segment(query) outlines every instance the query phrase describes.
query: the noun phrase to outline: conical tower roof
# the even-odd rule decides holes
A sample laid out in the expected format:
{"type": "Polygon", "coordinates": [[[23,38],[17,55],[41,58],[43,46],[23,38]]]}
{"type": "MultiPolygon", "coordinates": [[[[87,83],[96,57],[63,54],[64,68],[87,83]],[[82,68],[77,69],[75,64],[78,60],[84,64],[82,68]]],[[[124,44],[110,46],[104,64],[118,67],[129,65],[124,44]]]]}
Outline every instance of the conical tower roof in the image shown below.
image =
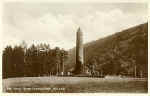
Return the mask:
{"type": "Polygon", "coordinates": [[[77,32],[81,32],[81,28],[79,27],[77,31],[77,32]]]}

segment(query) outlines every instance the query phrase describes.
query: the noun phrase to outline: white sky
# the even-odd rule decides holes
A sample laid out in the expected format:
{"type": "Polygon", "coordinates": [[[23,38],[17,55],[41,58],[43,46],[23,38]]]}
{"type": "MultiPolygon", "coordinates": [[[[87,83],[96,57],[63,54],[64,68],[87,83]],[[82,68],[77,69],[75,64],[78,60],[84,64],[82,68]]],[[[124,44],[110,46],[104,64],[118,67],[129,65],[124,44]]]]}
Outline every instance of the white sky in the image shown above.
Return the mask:
{"type": "Polygon", "coordinates": [[[12,45],[19,44],[24,40],[28,45],[41,43],[41,42],[50,44],[51,48],[58,46],[65,49],[69,49],[75,46],[76,42],[76,32],[79,26],[80,26],[84,36],[84,43],[104,37],[136,25],[147,22],[148,10],[147,6],[148,7],[146,3],[91,3],[34,3],[30,2],[26,3],[18,3],[12,2],[14,3],[5,3],[3,7],[3,32],[2,36],[3,48],[7,45],[10,44],[12,45]]]}

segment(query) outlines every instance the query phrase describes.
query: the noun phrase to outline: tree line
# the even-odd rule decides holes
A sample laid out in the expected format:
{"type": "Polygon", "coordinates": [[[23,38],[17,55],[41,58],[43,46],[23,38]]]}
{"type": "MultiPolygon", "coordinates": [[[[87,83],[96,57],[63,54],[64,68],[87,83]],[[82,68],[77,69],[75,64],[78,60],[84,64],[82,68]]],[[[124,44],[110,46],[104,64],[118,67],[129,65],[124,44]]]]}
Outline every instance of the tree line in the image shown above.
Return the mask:
{"type": "Polygon", "coordinates": [[[2,73],[3,78],[18,77],[33,76],[31,77],[35,76],[52,75],[56,75],[62,73],[60,72],[64,72],[65,68],[64,64],[63,64],[66,59],[67,61],[68,56],[68,52],[66,50],[62,49],[61,49],[58,47],[52,48],[51,49],[49,44],[41,44],[43,43],[36,45],[32,44],[31,46],[27,48],[27,45],[24,41],[23,43],[17,46],[17,45],[13,47],[10,45],[9,45],[3,50],[2,59],[2,68],[3,72],[2,73]]]}

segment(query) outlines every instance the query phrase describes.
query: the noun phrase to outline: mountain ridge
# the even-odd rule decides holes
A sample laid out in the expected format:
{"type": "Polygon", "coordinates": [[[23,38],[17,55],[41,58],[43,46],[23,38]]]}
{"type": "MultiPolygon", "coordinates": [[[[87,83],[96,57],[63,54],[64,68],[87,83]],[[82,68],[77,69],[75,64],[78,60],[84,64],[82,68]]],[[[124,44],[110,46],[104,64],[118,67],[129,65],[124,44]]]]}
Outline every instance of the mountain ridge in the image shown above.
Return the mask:
{"type": "MultiPolygon", "coordinates": [[[[148,23],[144,23],[124,30],[100,39],[84,44],[84,50],[85,64],[90,64],[90,61],[91,63],[94,57],[96,62],[97,67],[98,68],[94,70],[104,70],[106,74],[117,74],[122,72],[124,71],[119,70],[119,69],[126,70],[125,72],[129,71],[129,73],[133,73],[134,69],[134,66],[137,65],[137,71],[141,71],[141,69],[144,74],[147,74],[148,58],[148,23]],[[107,72],[109,71],[108,68],[114,67],[113,71],[107,72]],[[123,67],[117,67],[119,66],[125,66],[123,67]],[[143,67],[140,65],[141,63],[143,66],[143,67]],[[132,62],[136,62],[136,64],[134,63],[132,62]],[[118,62],[118,64],[115,63],[118,62]],[[118,69],[119,71],[118,73],[118,69]],[[139,59],[141,60],[138,60],[139,59]]],[[[75,66],[75,53],[76,49],[74,48],[69,51],[69,59],[65,64],[67,70],[73,69],[75,66]]],[[[140,74],[139,72],[136,74],[140,74]]]]}

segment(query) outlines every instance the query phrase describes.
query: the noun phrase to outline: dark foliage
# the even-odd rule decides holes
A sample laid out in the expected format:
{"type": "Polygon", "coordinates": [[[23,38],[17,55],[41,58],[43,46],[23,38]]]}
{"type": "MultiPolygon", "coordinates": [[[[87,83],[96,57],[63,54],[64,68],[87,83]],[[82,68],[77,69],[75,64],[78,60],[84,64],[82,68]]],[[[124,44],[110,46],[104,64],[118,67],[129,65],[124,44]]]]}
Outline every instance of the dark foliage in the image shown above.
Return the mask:
{"type": "Polygon", "coordinates": [[[3,65],[3,78],[16,77],[33,76],[37,76],[52,75],[56,75],[56,72],[60,72],[59,73],[63,71],[61,68],[61,67],[58,68],[57,66],[62,66],[63,62],[67,59],[67,51],[60,49],[57,46],[55,49],[51,49],[49,45],[45,44],[36,45],[36,47],[34,44],[27,48],[25,43],[21,44],[23,45],[15,46],[13,49],[12,46],[8,46],[4,49],[2,59],[3,65]]]}

